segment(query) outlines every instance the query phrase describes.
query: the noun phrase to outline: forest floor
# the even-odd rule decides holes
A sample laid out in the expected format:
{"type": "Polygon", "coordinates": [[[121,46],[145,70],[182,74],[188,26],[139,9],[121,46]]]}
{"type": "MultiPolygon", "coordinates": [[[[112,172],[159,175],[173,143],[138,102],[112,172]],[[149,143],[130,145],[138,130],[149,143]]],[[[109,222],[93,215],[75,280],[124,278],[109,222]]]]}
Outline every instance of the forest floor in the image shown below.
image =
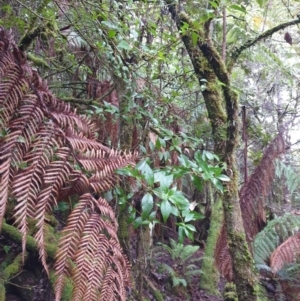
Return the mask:
{"type": "MultiPolygon", "coordinates": [[[[164,301],[222,301],[223,299],[221,295],[225,285],[225,280],[220,278],[219,286],[220,296],[210,295],[205,291],[200,289],[199,285],[201,274],[201,266],[204,250],[200,249],[194,253],[191,257],[183,262],[178,261],[178,258],[174,258],[174,253],[172,254],[168,251],[161,249],[154,248],[153,256],[154,260],[150,263],[150,267],[147,278],[150,280],[151,285],[154,285],[161,293],[164,301]],[[193,265],[193,270],[196,271],[196,275],[188,277],[188,272],[184,269],[191,264],[193,265]],[[186,282],[186,286],[179,284],[174,286],[174,281],[175,283],[174,276],[179,281],[186,282]]],[[[143,295],[152,301],[158,301],[151,290],[145,288],[143,295]]]]}

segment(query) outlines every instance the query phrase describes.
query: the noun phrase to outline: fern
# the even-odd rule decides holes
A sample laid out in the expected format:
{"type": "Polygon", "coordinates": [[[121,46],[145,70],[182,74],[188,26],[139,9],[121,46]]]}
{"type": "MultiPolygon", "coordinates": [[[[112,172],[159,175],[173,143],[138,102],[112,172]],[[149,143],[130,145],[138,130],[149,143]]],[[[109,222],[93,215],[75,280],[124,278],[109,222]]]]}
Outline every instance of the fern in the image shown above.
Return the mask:
{"type": "Polygon", "coordinates": [[[300,216],[295,215],[288,213],[269,222],[263,231],[262,231],[256,235],[253,245],[254,260],[257,265],[262,264],[266,264],[270,258],[272,253],[280,244],[291,236],[298,232],[300,228],[300,216]]]}
{"type": "MultiPolygon", "coordinates": [[[[243,222],[246,234],[247,240],[249,244],[255,236],[264,226],[266,222],[265,209],[264,211],[265,200],[269,192],[273,178],[275,174],[275,165],[273,161],[285,151],[284,141],[282,133],[279,133],[273,140],[265,151],[262,159],[260,163],[255,169],[248,182],[246,182],[240,191],[240,203],[242,214],[243,222]]],[[[227,241],[225,224],[223,224],[217,243],[215,251],[216,265],[221,273],[227,280],[232,281],[233,277],[231,258],[228,247],[227,241]]],[[[265,254],[268,254],[272,248],[275,240],[277,239],[274,238],[269,241],[267,237],[265,240],[261,239],[262,249],[257,244],[256,256],[257,264],[263,264],[265,263],[264,259],[260,260],[261,258],[265,258],[265,254]]]]}
{"type": "Polygon", "coordinates": [[[160,266],[163,270],[167,271],[172,280],[173,286],[181,285],[185,286],[192,281],[192,276],[199,276],[202,272],[200,268],[194,263],[199,262],[203,259],[201,258],[192,258],[198,250],[199,246],[185,245],[178,243],[174,240],[170,238],[170,246],[161,243],[157,244],[160,245],[154,249],[154,256],[156,260],[166,252],[158,251],[162,249],[167,252],[170,256],[172,260],[177,267],[176,270],[168,264],[162,263],[161,262],[160,266]]]}
{"type": "Polygon", "coordinates": [[[125,287],[129,285],[129,263],[123,254],[116,235],[118,227],[114,212],[103,198],[95,199],[92,194],[98,194],[112,187],[118,179],[114,173],[115,169],[135,163],[136,154],[122,152],[110,149],[96,140],[96,128],[88,118],[79,115],[67,105],[51,94],[46,83],[42,81],[37,72],[32,70],[27,63],[24,55],[13,42],[11,34],[0,29],[0,115],[1,125],[5,130],[5,136],[0,139],[0,226],[5,216],[7,202],[14,205],[13,219],[22,235],[23,261],[26,247],[26,239],[29,229],[29,220],[34,220],[37,231],[34,237],[44,269],[48,272],[47,255],[45,246],[46,216],[61,201],[73,195],[79,195],[79,202],[69,217],[67,226],[62,232],[55,264],[57,279],[55,287],[56,300],[60,300],[66,277],[71,277],[74,284],[73,300],[125,300],[126,296],[125,287]]]}
{"type": "Polygon", "coordinates": [[[275,300],[299,300],[299,293],[300,265],[294,261],[299,257],[300,251],[300,216],[287,213],[283,216],[275,219],[269,222],[262,232],[257,234],[253,244],[254,258],[257,269],[261,272],[268,275],[276,285],[276,289],[275,300]]]}
{"type": "Polygon", "coordinates": [[[280,178],[283,176],[284,176],[286,183],[288,189],[290,193],[293,193],[298,186],[300,181],[299,182],[299,177],[296,172],[295,172],[291,166],[288,166],[282,162],[278,160],[276,162],[276,175],[279,179],[280,178]]]}

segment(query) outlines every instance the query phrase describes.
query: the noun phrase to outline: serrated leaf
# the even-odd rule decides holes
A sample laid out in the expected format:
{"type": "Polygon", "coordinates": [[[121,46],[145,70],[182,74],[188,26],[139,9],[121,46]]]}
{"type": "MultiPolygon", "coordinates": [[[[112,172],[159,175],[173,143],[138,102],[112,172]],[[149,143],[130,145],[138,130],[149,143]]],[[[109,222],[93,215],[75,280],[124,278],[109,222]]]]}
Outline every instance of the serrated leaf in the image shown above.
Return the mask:
{"type": "Polygon", "coordinates": [[[148,193],[144,195],[141,202],[142,210],[142,218],[144,219],[149,216],[149,214],[153,208],[153,204],[154,204],[153,200],[153,196],[150,194],[148,193]]]}
{"type": "Polygon", "coordinates": [[[162,171],[159,171],[154,173],[154,181],[155,183],[159,183],[161,188],[163,189],[165,188],[169,188],[170,186],[173,182],[173,175],[167,175],[166,172],[162,171]]]}
{"type": "Polygon", "coordinates": [[[161,213],[163,217],[164,223],[166,222],[166,221],[170,215],[172,211],[172,206],[168,200],[163,200],[160,207],[161,213]]]}
{"type": "Polygon", "coordinates": [[[185,210],[189,208],[190,203],[189,202],[180,191],[174,190],[174,188],[170,191],[172,191],[172,194],[169,195],[169,199],[174,205],[178,206],[181,210],[185,210]]]}
{"type": "Polygon", "coordinates": [[[148,185],[152,186],[154,183],[154,175],[153,171],[146,161],[145,160],[143,161],[137,165],[137,169],[141,172],[145,179],[148,185]]]}

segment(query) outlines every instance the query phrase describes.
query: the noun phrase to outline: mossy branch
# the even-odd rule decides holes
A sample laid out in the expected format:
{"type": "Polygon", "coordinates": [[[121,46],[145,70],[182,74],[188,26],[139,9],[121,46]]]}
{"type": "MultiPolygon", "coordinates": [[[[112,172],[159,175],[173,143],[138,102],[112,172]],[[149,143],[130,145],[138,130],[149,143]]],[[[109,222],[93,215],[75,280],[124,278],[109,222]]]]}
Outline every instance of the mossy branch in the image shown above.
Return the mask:
{"type": "Polygon", "coordinates": [[[18,254],[14,259],[12,263],[5,268],[2,275],[0,276],[6,281],[7,281],[21,271],[22,267],[22,254],[18,254]]]}
{"type": "MultiPolygon", "coordinates": [[[[17,228],[13,226],[8,224],[4,221],[2,225],[1,232],[4,236],[9,238],[13,240],[18,243],[22,244],[22,235],[17,228]]],[[[32,236],[28,235],[27,234],[26,241],[26,248],[29,252],[30,251],[38,252],[38,247],[36,242],[32,236]]],[[[46,243],[45,244],[45,249],[49,258],[54,259],[57,250],[57,246],[52,244],[46,243]]]]}
{"type": "Polygon", "coordinates": [[[267,38],[271,36],[275,33],[290,26],[295,25],[300,23],[300,18],[294,20],[284,23],[283,23],[268,30],[263,33],[257,37],[253,39],[250,39],[244,44],[232,52],[232,53],[228,56],[232,58],[230,60],[227,68],[230,72],[231,71],[238,58],[243,51],[247,49],[256,44],[262,40],[267,38]]]}

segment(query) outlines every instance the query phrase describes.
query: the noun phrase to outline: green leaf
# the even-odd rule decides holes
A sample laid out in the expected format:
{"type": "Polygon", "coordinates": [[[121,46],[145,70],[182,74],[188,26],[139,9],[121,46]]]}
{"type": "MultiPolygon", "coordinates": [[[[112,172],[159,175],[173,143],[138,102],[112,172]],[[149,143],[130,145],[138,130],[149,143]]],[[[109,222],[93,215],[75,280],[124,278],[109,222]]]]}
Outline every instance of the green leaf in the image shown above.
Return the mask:
{"type": "Polygon", "coordinates": [[[136,214],[136,210],[131,206],[128,208],[132,210],[128,210],[129,212],[128,211],[129,215],[128,222],[131,223],[135,220],[136,214]]]}
{"type": "Polygon", "coordinates": [[[177,188],[172,188],[172,193],[169,197],[169,199],[173,204],[177,206],[182,210],[188,209],[190,204],[189,202],[180,191],[174,190],[177,188]]]}
{"type": "Polygon", "coordinates": [[[154,181],[155,183],[159,183],[161,188],[169,188],[170,186],[173,182],[173,175],[167,175],[165,171],[154,172],[154,181]]]}
{"type": "Polygon", "coordinates": [[[139,170],[134,169],[131,167],[125,167],[123,168],[117,169],[115,172],[120,175],[127,176],[131,176],[136,178],[137,179],[141,178],[140,177],[140,175],[138,171],[139,170]]]}
{"type": "Polygon", "coordinates": [[[196,188],[200,191],[202,191],[203,185],[203,180],[198,176],[192,176],[192,181],[196,188]]]}
{"type": "Polygon", "coordinates": [[[190,221],[194,220],[194,216],[193,213],[189,213],[184,216],[184,221],[185,223],[190,221]]]}
{"type": "Polygon", "coordinates": [[[137,217],[139,218],[136,218],[133,225],[134,229],[138,228],[141,224],[142,226],[142,217],[137,217]]]}
{"type": "Polygon", "coordinates": [[[185,224],[185,226],[189,231],[196,232],[196,229],[193,225],[189,224],[185,224]]]}
{"type": "Polygon", "coordinates": [[[218,179],[222,181],[229,182],[230,180],[230,178],[226,175],[222,174],[216,178],[218,178],[218,179]]]}
{"type": "Polygon", "coordinates": [[[149,216],[149,214],[153,208],[153,204],[154,204],[152,195],[148,193],[144,195],[141,202],[142,210],[142,218],[144,219],[149,216]]]}
{"type": "Polygon", "coordinates": [[[146,161],[145,159],[144,161],[142,161],[136,166],[139,171],[141,172],[145,179],[148,185],[152,186],[154,183],[154,175],[153,171],[146,161]]]}
{"type": "Polygon", "coordinates": [[[118,45],[119,50],[120,49],[129,50],[130,48],[130,47],[129,43],[125,40],[121,40],[118,45]]]}
{"type": "Polygon", "coordinates": [[[223,186],[221,182],[219,182],[221,181],[215,178],[212,178],[211,181],[215,187],[216,188],[221,192],[223,192],[223,186]]]}
{"type": "Polygon", "coordinates": [[[262,8],[263,7],[265,6],[268,1],[269,0],[257,0],[258,5],[262,8]]]}
{"type": "Polygon", "coordinates": [[[199,36],[196,32],[192,32],[191,34],[191,38],[192,40],[193,46],[196,46],[198,41],[199,36]]]}
{"type": "Polygon", "coordinates": [[[108,32],[108,37],[110,38],[114,38],[115,37],[117,32],[114,30],[110,29],[108,32]]]}
{"type": "Polygon", "coordinates": [[[172,211],[172,206],[168,200],[163,200],[160,207],[161,212],[163,217],[164,222],[164,224],[170,215],[172,211]]]}
{"type": "Polygon", "coordinates": [[[179,226],[178,229],[178,241],[179,243],[183,243],[184,237],[185,236],[184,233],[185,235],[184,228],[181,226],[179,226]]]}
{"type": "Polygon", "coordinates": [[[229,9],[236,10],[242,12],[242,13],[246,13],[246,8],[244,6],[235,4],[233,4],[229,6],[229,9]]]}
{"type": "Polygon", "coordinates": [[[210,152],[203,150],[202,157],[202,158],[204,161],[206,157],[208,160],[212,160],[217,159],[215,160],[219,161],[219,158],[214,154],[210,152]]]}
{"type": "Polygon", "coordinates": [[[183,167],[191,168],[189,167],[191,167],[191,163],[190,165],[191,161],[184,155],[180,155],[178,158],[179,161],[183,167]]]}
{"type": "Polygon", "coordinates": [[[103,21],[100,23],[106,26],[111,29],[118,29],[120,28],[111,22],[109,21],[103,21]]]}

